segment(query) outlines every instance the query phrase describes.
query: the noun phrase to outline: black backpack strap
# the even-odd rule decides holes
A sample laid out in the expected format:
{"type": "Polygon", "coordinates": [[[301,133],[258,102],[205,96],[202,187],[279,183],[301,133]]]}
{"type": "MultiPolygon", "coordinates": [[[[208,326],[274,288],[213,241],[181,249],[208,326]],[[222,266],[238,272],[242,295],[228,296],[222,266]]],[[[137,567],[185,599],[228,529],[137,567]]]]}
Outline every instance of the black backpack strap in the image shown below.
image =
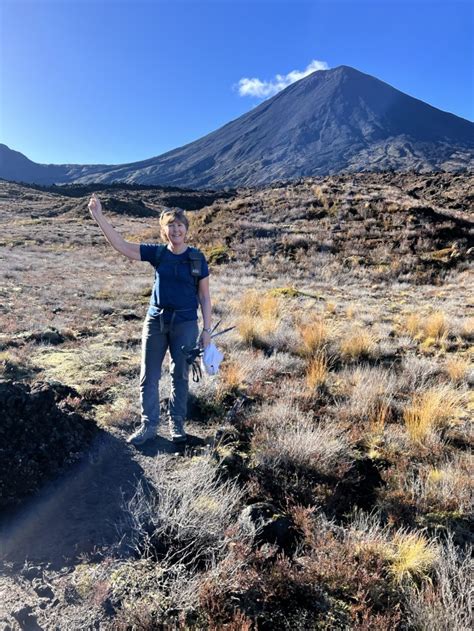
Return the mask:
{"type": "MultiPolygon", "coordinates": [[[[188,251],[188,257],[190,264],[190,268],[191,274],[194,280],[196,291],[198,290],[199,280],[202,273],[202,267],[203,253],[197,248],[188,245],[187,253],[188,251]]],[[[158,244],[155,257],[155,268],[158,268],[167,246],[164,244],[158,244]]]]}
{"type": "Polygon", "coordinates": [[[188,257],[190,261],[191,273],[194,279],[196,290],[197,292],[201,273],[202,275],[202,265],[203,253],[197,248],[188,245],[188,257]]]}

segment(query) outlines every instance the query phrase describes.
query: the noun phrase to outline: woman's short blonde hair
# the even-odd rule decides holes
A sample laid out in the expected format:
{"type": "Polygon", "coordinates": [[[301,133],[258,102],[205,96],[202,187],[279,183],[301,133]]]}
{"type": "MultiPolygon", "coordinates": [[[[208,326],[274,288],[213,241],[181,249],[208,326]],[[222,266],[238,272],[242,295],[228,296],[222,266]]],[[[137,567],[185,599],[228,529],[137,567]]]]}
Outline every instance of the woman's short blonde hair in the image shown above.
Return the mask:
{"type": "Polygon", "coordinates": [[[185,226],[187,232],[189,228],[189,221],[185,214],[185,211],[181,209],[164,209],[160,216],[160,234],[163,241],[167,241],[167,237],[164,228],[170,223],[176,220],[182,222],[185,226]]]}

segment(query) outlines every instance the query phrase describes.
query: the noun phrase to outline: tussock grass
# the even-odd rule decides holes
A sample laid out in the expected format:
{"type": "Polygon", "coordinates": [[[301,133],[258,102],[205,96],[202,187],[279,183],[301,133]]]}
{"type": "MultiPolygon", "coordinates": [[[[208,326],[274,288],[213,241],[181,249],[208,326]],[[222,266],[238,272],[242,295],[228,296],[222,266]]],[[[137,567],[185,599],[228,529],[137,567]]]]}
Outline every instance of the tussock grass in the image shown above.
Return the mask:
{"type": "Polygon", "coordinates": [[[242,387],[245,383],[246,372],[244,366],[235,359],[230,359],[222,364],[220,371],[220,386],[223,391],[229,391],[237,390],[242,387]]]}
{"type": "Polygon", "coordinates": [[[357,366],[343,369],[339,375],[340,385],[339,390],[349,398],[338,405],[338,410],[344,416],[364,421],[368,425],[380,423],[382,413],[386,416],[390,404],[396,393],[396,378],[393,373],[381,367],[361,366],[357,366]]]}
{"type": "Polygon", "coordinates": [[[404,328],[413,339],[421,342],[423,347],[426,348],[435,344],[441,345],[445,342],[447,337],[450,332],[450,324],[446,314],[443,310],[439,309],[431,312],[425,315],[418,312],[412,312],[406,315],[401,324],[404,328]]]}
{"type": "Polygon", "coordinates": [[[342,358],[353,360],[362,357],[368,357],[373,355],[376,349],[376,339],[372,333],[358,325],[352,325],[340,341],[340,353],[342,358]]]}
{"type": "Polygon", "coordinates": [[[309,390],[311,392],[326,382],[328,375],[328,359],[326,353],[319,351],[309,360],[306,372],[306,383],[309,390]]]}
{"type": "Polygon", "coordinates": [[[269,293],[261,292],[254,290],[247,290],[242,296],[239,302],[234,306],[238,314],[237,328],[241,337],[245,343],[252,344],[262,336],[268,335],[276,330],[278,326],[280,317],[280,305],[278,297],[269,293]]]}
{"type": "Polygon", "coordinates": [[[474,317],[470,317],[463,319],[460,332],[461,336],[467,339],[472,339],[474,336],[474,317]]]}
{"type": "Polygon", "coordinates": [[[245,291],[239,300],[238,307],[241,314],[254,317],[260,317],[264,319],[268,319],[278,317],[280,310],[278,296],[270,292],[264,292],[253,289],[245,291]]]}
{"type": "Polygon", "coordinates": [[[417,629],[428,629],[432,631],[465,631],[473,627],[472,601],[472,577],[474,568],[472,544],[461,549],[454,544],[452,535],[448,535],[440,548],[440,552],[433,566],[433,580],[424,582],[420,587],[410,584],[404,586],[404,593],[407,610],[407,622],[417,629]]]}
{"type": "Polygon", "coordinates": [[[439,557],[439,551],[435,545],[419,532],[406,532],[398,531],[395,535],[392,542],[392,549],[388,554],[390,570],[396,582],[400,583],[404,582],[408,579],[419,579],[426,578],[430,573],[439,557]]]}
{"type": "Polygon", "coordinates": [[[360,548],[372,551],[376,556],[380,556],[386,563],[391,576],[395,583],[400,584],[427,579],[439,558],[440,552],[436,541],[427,537],[420,531],[410,531],[405,528],[400,528],[393,530],[388,526],[380,526],[380,517],[376,513],[371,514],[355,511],[346,535],[347,540],[352,542],[360,548]]]}
{"type": "Polygon", "coordinates": [[[406,429],[410,438],[414,442],[422,442],[433,431],[445,425],[459,413],[460,407],[464,400],[464,394],[448,385],[444,384],[424,390],[415,392],[410,403],[405,408],[403,412],[403,417],[406,429]]]}
{"type": "Polygon", "coordinates": [[[303,356],[311,357],[327,347],[333,335],[333,327],[322,314],[312,312],[311,314],[296,314],[295,319],[295,326],[301,341],[299,351],[303,356]]]}
{"type": "Polygon", "coordinates": [[[327,301],[325,304],[325,310],[330,314],[335,314],[337,310],[337,305],[335,302],[331,301],[327,301]]]}
{"type": "Polygon", "coordinates": [[[347,305],[345,311],[346,318],[349,320],[353,319],[356,313],[356,309],[354,305],[350,304],[352,305],[347,305]]]}
{"type": "Polygon", "coordinates": [[[446,359],[445,364],[445,369],[446,373],[453,383],[459,383],[463,382],[466,378],[469,372],[472,367],[472,363],[466,359],[462,357],[451,357],[446,359]]]}

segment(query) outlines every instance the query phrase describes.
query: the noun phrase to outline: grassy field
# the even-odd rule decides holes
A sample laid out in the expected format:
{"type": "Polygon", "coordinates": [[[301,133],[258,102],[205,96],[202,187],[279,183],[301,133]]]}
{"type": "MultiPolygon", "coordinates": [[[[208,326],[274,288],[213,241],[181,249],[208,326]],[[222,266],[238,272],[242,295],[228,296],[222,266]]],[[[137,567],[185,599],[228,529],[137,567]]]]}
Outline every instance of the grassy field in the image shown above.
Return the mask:
{"type": "MultiPolygon", "coordinates": [[[[236,328],[217,340],[225,358],[218,376],[191,383],[187,432],[194,438],[184,452],[176,455],[164,435],[155,448],[135,450],[123,442],[139,420],[139,378],[141,330],[154,277],[150,264],[127,259],[113,250],[87,212],[88,191],[70,193],[0,182],[0,264],[2,268],[0,358],[4,381],[33,383],[37,380],[59,382],[76,390],[70,405],[95,423],[120,456],[120,469],[107,463],[107,485],[124,484],[123,467],[139,467],[141,476],[121,504],[120,541],[94,542],[94,517],[78,491],[57,497],[55,509],[40,494],[29,513],[11,521],[4,532],[2,585],[8,592],[0,619],[15,630],[25,619],[47,629],[393,629],[460,630],[471,628],[469,575],[472,540],[472,441],[474,316],[472,310],[472,185],[467,175],[425,175],[381,173],[306,179],[257,189],[240,189],[224,196],[174,191],[174,204],[191,209],[189,242],[203,249],[209,261],[213,318],[236,328]],[[50,563],[61,532],[72,527],[82,545],[58,544],[63,563],[50,563]],[[47,548],[41,545],[42,536],[51,538],[47,548]]],[[[161,190],[98,189],[108,219],[125,238],[137,242],[159,242],[158,215],[161,203],[169,203],[161,190]]],[[[168,366],[165,361],[161,395],[165,399],[169,390],[168,366]]],[[[98,464],[91,460],[84,475],[90,481],[98,464]]]]}

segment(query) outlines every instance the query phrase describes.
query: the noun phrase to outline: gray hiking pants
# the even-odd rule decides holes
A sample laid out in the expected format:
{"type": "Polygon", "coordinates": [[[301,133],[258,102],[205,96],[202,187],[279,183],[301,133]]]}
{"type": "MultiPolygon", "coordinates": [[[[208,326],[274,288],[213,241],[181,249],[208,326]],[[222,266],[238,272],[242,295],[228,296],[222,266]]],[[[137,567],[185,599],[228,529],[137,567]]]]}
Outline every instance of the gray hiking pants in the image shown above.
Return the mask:
{"type": "Polygon", "coordinates": [[[140,379],[141,422],[159,425],[160,417],[159,382],[161,375],[162,363],[168,348],[170,353],[170,364],[171,386],[169,408],[170,416],[185,421],[187,412],[187,403],[189,384],[188,379],[190,366],[186,361],[186,357],[181,349],[182,345],[193,348],[196,344],[199,332],[199,326],[197,320],[166,324],[162,321],[162,317],[151,318],[147,313],[143,326],[142,335],[142,351],[140,379]]]}

